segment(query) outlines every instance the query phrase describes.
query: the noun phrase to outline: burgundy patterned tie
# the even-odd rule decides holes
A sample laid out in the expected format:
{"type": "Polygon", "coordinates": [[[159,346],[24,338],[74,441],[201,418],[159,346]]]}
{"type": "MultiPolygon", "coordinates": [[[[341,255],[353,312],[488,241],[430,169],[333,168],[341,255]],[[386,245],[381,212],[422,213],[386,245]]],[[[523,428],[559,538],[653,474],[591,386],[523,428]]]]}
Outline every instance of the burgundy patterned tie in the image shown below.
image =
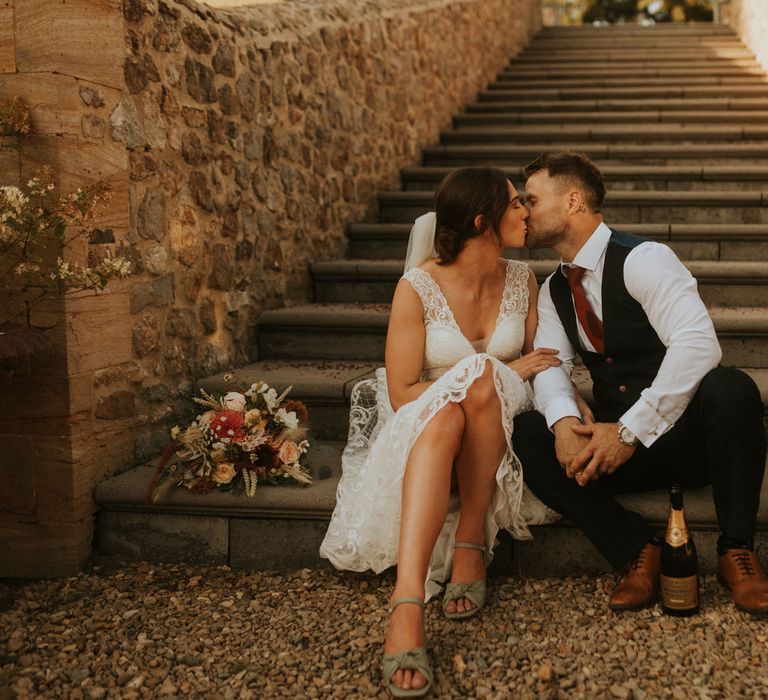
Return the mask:
{"type": "Polygon", "coordinates": [[[602,323],[591,307],[587,299],[581,281],[586,269],[578,267],[566,267],[565,272],[574,300],[577,317],[589,340],[599,354],[604,354],[604,332],[602,323]]]}

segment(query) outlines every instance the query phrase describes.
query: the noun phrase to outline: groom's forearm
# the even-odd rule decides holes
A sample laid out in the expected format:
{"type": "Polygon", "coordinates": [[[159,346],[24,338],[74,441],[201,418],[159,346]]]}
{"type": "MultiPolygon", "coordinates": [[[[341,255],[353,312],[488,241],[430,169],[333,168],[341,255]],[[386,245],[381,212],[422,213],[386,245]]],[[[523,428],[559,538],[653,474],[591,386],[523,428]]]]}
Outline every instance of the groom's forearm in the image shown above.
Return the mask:
{"type": "Polygon", "coordinates": [[[567,417],[574,417],[580,419],[581,415],[576,398],[574,386],[567,372],[561,367],[553,367],[537,375],[533,380],[533,384],[536,408],[545,418],[550,430],[560,420],[567,417]]]}
{"type": "Polygon", "coordinates": [[[575,354],[552,301],[548,281],[542,285],[538,300],[538,326],[534,342],[534,347],[556,348],[559,352],[559,358],[563,364],[539,373],[532,380],[534,391],[536,408],[545,418],[550,429],[559,420],[568,416],[580,418],[581,414],[576,400],[574,387],[569,375],[575,354]]]}

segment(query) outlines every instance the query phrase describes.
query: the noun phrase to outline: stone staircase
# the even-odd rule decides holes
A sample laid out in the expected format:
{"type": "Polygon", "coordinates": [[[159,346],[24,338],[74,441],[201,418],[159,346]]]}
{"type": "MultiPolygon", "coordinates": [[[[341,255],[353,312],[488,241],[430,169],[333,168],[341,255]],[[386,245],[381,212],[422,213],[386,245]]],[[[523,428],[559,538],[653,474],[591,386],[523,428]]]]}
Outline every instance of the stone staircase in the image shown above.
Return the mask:
{"type": "MultiPolygon", "coordinates": [[[[308,403],[315,440],[311,460],[316,483],[310,488],[262,488],[253,500],[218,494],[199,497],[179,490],[162,503],[148,508],[142,501],[152,466],[142,467],[104,482],[96,492],[101,508],[97,544],[102,553],[135,558],[212,561],[245,567],[294,567],[318,564],[317,549],[333,506],[352,386],[382,364],[390,298],[399,277],[411,222],[431,206],[432,192],[439,181],[453,166],[488,163],[504,168],[519,187],[523,184],[521,167],[545,150],[565,149],[589,152],[603,170],[609,189],[605,215],[609,224],[671,245],[698,280],[703,297],[710,308],[724,352],[724,364],[742,367],[755,378],[768,405],[768,90],[768,77],[728,27],[713,25],[674,25],[653,27],[557,28],[544,29],[526,50],[513,59],[441,137],[439,144],[424,149],[422,165],[402,170],[402,191],[379,193],[379,220],[349,226],[349,258],[312,264],[315,297],[313,303],[263,313],[258,328],[259,361],[236,372],[245,384],[260,379],[279,386],[294,385],[293,396],[308,403]]],[[[534,542],[509,544],[499,558],[505,569],[530,576],[593,573],[609,567],[568,522],[536,530],[534,542]]],[[[707,488],[685,494],[689,518],[696,530],[703,569],[712,570],[716,523],[707,488]]],[[[665,494],[627,496],[624,500],[657,524],[666,520],[665,494]]],[[[540,281],[556,266],[552,253],[509,251],[511,255],[527,258],[540,281]]],[[[768,483],[760,515],[760,547],[768,545],[768,483]]],[[[222,389],[222,375],[199,382],[208,392],[222,389]]],[[[589,379],[579,372],[578,387],[589,397],[589,379]]]]}

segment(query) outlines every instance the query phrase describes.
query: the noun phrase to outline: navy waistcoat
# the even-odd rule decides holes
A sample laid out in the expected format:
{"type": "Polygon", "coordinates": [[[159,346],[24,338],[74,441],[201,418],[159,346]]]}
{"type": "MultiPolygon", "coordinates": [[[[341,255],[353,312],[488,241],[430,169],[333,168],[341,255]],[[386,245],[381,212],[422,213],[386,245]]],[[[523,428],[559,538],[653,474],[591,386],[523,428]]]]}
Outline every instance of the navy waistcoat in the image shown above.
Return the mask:
{"type": "Polygon", "coordinates": [[[572,295],[567,280],[559,269],[550,277],[550,290],[552,299],[567,336],[591,374],[596,408],[595,414],[598,421],[614,422],[636,402],[642,390],[650,386],[657,373],[666,352],[666,348],[651,325],[641,305],[629,294],[624,281],[624,263],[631,250],[646,240],[630,234],[612,231],[606,251],[601,291],[605,354],[590,352],[581,347],[572,295]]]}

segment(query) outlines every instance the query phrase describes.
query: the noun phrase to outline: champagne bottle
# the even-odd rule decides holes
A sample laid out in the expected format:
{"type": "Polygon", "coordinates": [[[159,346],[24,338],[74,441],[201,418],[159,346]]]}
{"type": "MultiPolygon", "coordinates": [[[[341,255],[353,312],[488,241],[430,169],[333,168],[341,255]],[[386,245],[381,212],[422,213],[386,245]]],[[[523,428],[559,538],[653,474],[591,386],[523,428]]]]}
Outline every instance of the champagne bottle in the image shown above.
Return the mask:
{"type": "Polygon", "coordinates": [[[661,587],[662,609],[665,613],[676,616],[688,616],[697,613],[699,609],[698,559],[693,539],[687,527],[683,505],[682,488],[677,483],[670,487],[670,507],[665,539],[661,555],[661,587]]]}

